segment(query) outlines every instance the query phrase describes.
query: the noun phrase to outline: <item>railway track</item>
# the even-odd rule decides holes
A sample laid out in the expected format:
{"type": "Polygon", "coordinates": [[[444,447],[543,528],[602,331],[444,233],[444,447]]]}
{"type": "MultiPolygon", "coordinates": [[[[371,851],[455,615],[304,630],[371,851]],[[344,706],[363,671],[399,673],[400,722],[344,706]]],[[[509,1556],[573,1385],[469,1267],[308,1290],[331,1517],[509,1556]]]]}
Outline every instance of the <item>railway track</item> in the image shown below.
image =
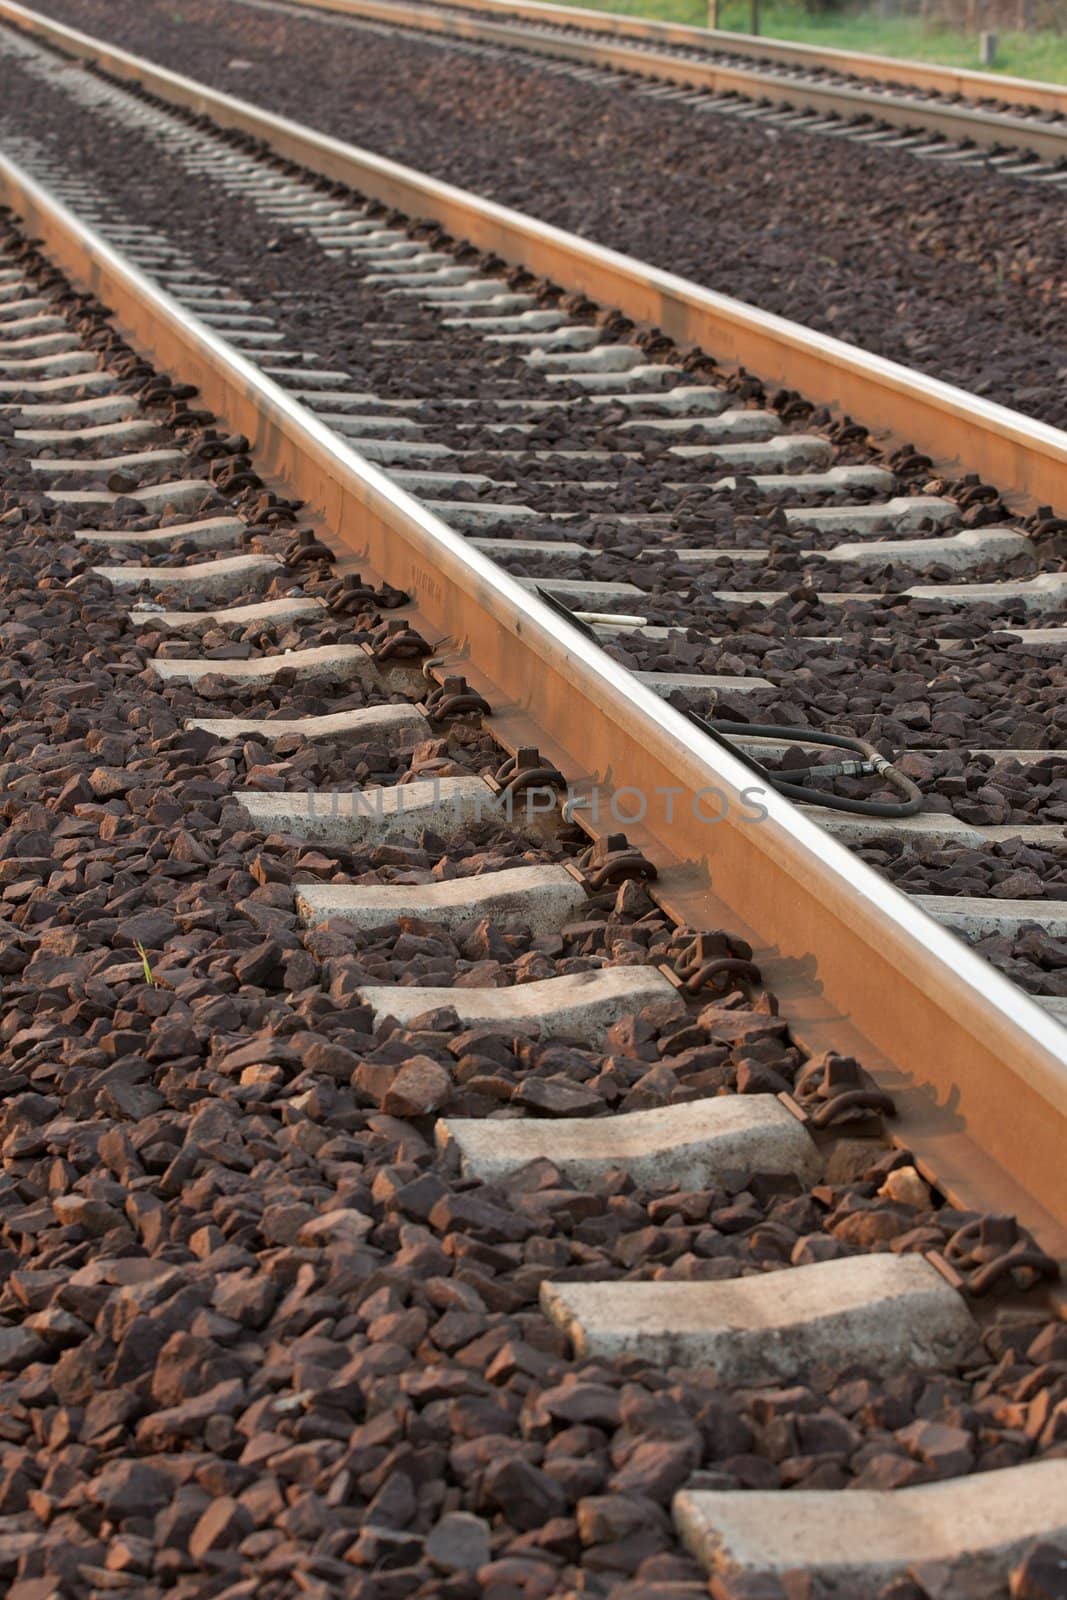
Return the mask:
{"type": "MultiPolygon", "coordinates": [[[[360,1593],[733,1593],[799,1565],[818,1581],[871,1595],[921,1563],[975,1564],[990,1594],[1022,1560],[1032,1585],[1056,1558],[1028,1546],[1064,1534],[1057,1301],[1007,1296],[1064,1260],[1060,525],[1035,504],[1063,461],[1054,432],[648,272],[608,306],[641,296],[677,343],[557,286],[634,280],[634,266],[99,47],[171,107],[4,36],[5,71],[63,99],[70,158],[61,165],[32,127],[3,128],[2,198],[139,353],[200,397],[160,380],[10,239],[0,294],[9,589],[4,601],[7,1178],[2,1214],[14,1275],[1,1305],[20,1480],[0,1549],[6,1571],[36,1580],[41,1516],[69,1539],[67,1484],[88,1483],[81,1566],[140,1586],[270,1560],[266,1580],[360,1593]],[[813,734],[848,723],[928,788],[918,818],[797,808],[740,758],[795,775],[813,734]],[[802,371],[812,400],[866,377],[868,416],[907,403],[917,450],[694,351],[734,318],[736,339],[802,371]],[[261,283],[158,196],[211,205],[242,238],[298,241],[292,298],[283,249],[261,283]],[[211,111],[332,166],[327,182],[171,108],[211,111]],[[945,441],[987,440],[1001,470],[993,489],[922,459],[945,441]],[[461,241],[492,225],[540,273],[550,247],[556,286],[495,267],[461,241]],[[318,346],[342,274],[356,346],[333,324],[345,364],[318,346]],[[843,1548],[835,1493],[848,1485],[861,1532],[843,1548]],[[777,726],[728,741],[693,720],[777,726]],[[178,1476],[190,1493],[161,1527],[154,1511],[178,1476]],[[125,176],[108,169],[109,139],[123,146],[125,176]]],[[[893,805],[881,772],[833,786],[893,805]]]]}
{"type": "Polygon", "coordinates": [[[405,28],[490,51],[518,51],[560,62],[565,70],[601,78],[651,79],[646,95],[688,104],[695,113],[737,118],[763,125],[905,151],[922,160],[997,168],[1008,174],[1058,186],[1067,182],[1067,91],[1056,85],[870,56],[540,3],[510,5],[507,0],[476,0],[472,5],[450,6],[427,0],[246,0],[257,7],[319,11],[343,18],[405,28]]]}

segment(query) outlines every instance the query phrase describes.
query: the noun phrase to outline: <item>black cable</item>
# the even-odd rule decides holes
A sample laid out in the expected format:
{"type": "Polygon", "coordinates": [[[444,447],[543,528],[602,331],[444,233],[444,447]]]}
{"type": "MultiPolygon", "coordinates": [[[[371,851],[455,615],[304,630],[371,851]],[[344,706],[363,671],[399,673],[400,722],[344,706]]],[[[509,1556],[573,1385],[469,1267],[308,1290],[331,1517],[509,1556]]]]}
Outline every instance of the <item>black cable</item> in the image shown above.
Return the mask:
{"type": "MultiPolygon", "coordinates": [[[[922,794],[912,782],[899,772],[870,743],[848,736],[813,732],[806,729],[708,720],[694,712],[688,712],[689,719],[711,738],[725,748],[777,792],[790,798],[854,814],[891,819],[917,815],[922,809],[922,794]],[[730,735],[795,740],[854,751],[864,758],[861,762],[841,763],[831,766],[813,765],[801,770],[806,776],[851,777],[878,776],[905,797],[898,803],[850,799],[809,787],[807,781],[794,782],[770,771],[748,753],[733,743],[730,735]]],[[[541,600],[589,639],[598,643],[594,629],[547,589],[537,585],[535,591],[541,600]]]]}
{"type": "Polygon", "coordinates": [[[868,742],[849,736],[788,727],[711,720],[691,712],[690,719],[710,737],[727,749],[777,792],[794,799],[850,813],[890,819],[915,815],[922,811],[923,796],[916,785],[901,773],[868,742]],[[733,743],[734,738],[745,735],[839,748],[856,752],[864,758],[861,762],[838,763],[831,766],[812,765],[796,771],[801,781],[794,781],[768,769],[748,752],[733,743]],[[904,797],[900,802],[853,799],[814,789],[807,780],[820,776],[879,777],[904,797]]]}

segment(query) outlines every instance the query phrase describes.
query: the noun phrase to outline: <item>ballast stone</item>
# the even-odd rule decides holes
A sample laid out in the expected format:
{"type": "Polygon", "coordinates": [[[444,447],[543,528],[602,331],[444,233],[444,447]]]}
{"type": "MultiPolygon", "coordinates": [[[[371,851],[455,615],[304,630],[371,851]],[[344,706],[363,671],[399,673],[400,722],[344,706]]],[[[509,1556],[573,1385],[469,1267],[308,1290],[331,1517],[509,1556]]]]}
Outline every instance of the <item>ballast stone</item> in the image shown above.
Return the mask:
{"type": "Polygon", "coordinates": [[[464,1172],[490,1182],[505,1178],[538,1158],[550,1160],[570,1182],[583,1187],[612,1169],[622,1169],[640,1186],[662,1190],[677,1184],[682,1190],[709,1187],[725,1169],[791,1172],[806,1182],[815,1181],[823,1168],[819,1150],[801,1124],[773,1094],[714,1098],[606,1117],[532,1118],[512,1121],[448,1118],[437,1123],[436,1140],[440,1149],[457,1148],[464,1172]]]}
{"type": "Polygon", "coordinates": [[[543,1310],[572,1339],[579,1358],[639,1356],[661,1366],[709,1366],[723,1384],[793,1382],[818,1362],[842,1367],[857,1359],[886,1371],[951,1363],[973,1340],[976,1328],[963,1300],[925,1259],[916,1255],[869,1254],[719,1282],[641,1282],[543,1283],[540,1296],[543,1310]]]}
{"type": "Polygon", "coordinates": [[[873,1490],[768,1492],[683,1490],[674,1497],[673,1518],[683,1542],[710,1573],[723,1576],[780,1576],[800,1570],[848,1600],[874,1600],[885,1585],[920,1563],[944,1563],[963,1580],[969,1570],[980,1573],[984,1581],[1000,1579],[1006,1586],[1011,1569],[1035,1538],[1067,1538],[1067,1458],[1031,1462],[954,1479],[884,1491],[873,1490]]]}

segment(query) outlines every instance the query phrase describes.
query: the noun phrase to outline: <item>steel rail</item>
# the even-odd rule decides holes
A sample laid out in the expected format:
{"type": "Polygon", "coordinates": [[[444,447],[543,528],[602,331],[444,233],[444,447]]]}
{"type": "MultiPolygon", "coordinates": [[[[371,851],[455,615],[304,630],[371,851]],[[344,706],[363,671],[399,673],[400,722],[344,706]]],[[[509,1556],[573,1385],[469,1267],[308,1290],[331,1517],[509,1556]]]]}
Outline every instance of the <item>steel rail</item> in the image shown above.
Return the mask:
{"type": "MultiPolygon", "coordinates": [[[[456,5],[463,10],[703,51],[746,57],[802,69],[825,70],[908,88],[1013,104],[1067,115],[1067,86],[1049,82],[845,49],[790,41],[770,36],[708,28],[538,0],[456,0],[456,5]]],[[[323,3],[334,9],[344,9],[346,0],[286,0],[295,7],[323,3]]]]}
{"type": "MultiPolygon", "coordinates": [[[[728,926],[748,938],[797,1040],[811,1051],[831,1048],[856,1055],[897,1100],[896,1139],[913,1149],[922,1168],[959,1206],[1015,1212],[1058,1259],[1067,1263],[1067,1193],[1061,1179],[1067,1128],[1067,1032],[1029,997],[773,791],[759,795],[764,820],[752,820],[752,773],[392,481],[129,263],[8,159],[0,157],[0,197],[67,275],[110,307],[122,334],[161,368],[197,385],[208,407],[251,440],[258,469],[323,522],[344,570],[357,564],[417,596],[412,621],[434,643],[444,671],[460,668],[494,708],[489,726],[509,749],[534,743],[574,782],[599,786],[604,812],[610,795],[645,796],[648,814],[626,831],[660,866],[657,896],[669,912],[694,927],[728,926]]],[[[594,836],[618,829],[617,820],[588,827],[594,836]]]]}
{"type": "Polygon", "coordinates": [[[211,88],[58,23],[11,0],[0,0],[0,18],[70,55],[87,60],[121,80],[135,83],[164,101],[262,141],[274,154],[398,209],[414,219],[433,219],[458,238],[624,313],[639,324],[657,326],[681,346],[701,348],[725,364],[742,365],[771,386],[798,390],[808,399],[860,419],[885,446],[912,441],[948,472],[979,467],[1019,510],[1066,502],[1067,433],[929,377],[611,250],[211,88]]]}
{"type": "MultiPolygon", "coordinates": [[[[416,0],[293,0],[295,9],[311,9],[386,22],[443,35],[522,50],[526,52],[639,75],[717,93],[733,93],[794,108],[847,117],[872,116],[885,123],[908,129],[920,128],[983,147],[1017,147],[1051,159],[1067,156],[1067,124],[1047,124],[1022,116],[978,106],[916,100],[887,91],[840,83],[799,80],[768,71],[642,49],[602,36],[597,40],[578,33],[539,34],[509,22],[487,20],[416,0]]],[[[557,7],[551,22],[557,24],[566,8],[557,7]]]]}

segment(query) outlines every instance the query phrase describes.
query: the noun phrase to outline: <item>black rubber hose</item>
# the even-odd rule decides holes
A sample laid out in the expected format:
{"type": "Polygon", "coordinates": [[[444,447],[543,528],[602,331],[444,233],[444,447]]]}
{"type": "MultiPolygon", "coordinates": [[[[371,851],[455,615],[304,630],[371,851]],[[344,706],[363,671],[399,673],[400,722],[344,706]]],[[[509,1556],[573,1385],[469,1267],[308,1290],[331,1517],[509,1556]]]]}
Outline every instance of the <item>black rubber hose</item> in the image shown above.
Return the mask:
{"type": "MultiPolygon", "coordinates": [[[[915,815],[922,811],[923,796],[917,786],[890,763],[870,743],[854,737],[776,725],[749,724],[711,720],[694,714],[691,719],[711,737],[724,746],[777,792],[793,799],[849,813],[891,819],[915,815]],[[904,797],[899,802],[852,799],[817,790],[806,782],[794,782],[781,774],[770,771],[748,752],[737,747],[733,740],[748,735],[839,748],[852,751],[862,756],[872,775],[880,777],[904,797]]],[[[825,769],[814,765],[802,770],[807,774],[833,776],[836,769],[825,769]]]]}

